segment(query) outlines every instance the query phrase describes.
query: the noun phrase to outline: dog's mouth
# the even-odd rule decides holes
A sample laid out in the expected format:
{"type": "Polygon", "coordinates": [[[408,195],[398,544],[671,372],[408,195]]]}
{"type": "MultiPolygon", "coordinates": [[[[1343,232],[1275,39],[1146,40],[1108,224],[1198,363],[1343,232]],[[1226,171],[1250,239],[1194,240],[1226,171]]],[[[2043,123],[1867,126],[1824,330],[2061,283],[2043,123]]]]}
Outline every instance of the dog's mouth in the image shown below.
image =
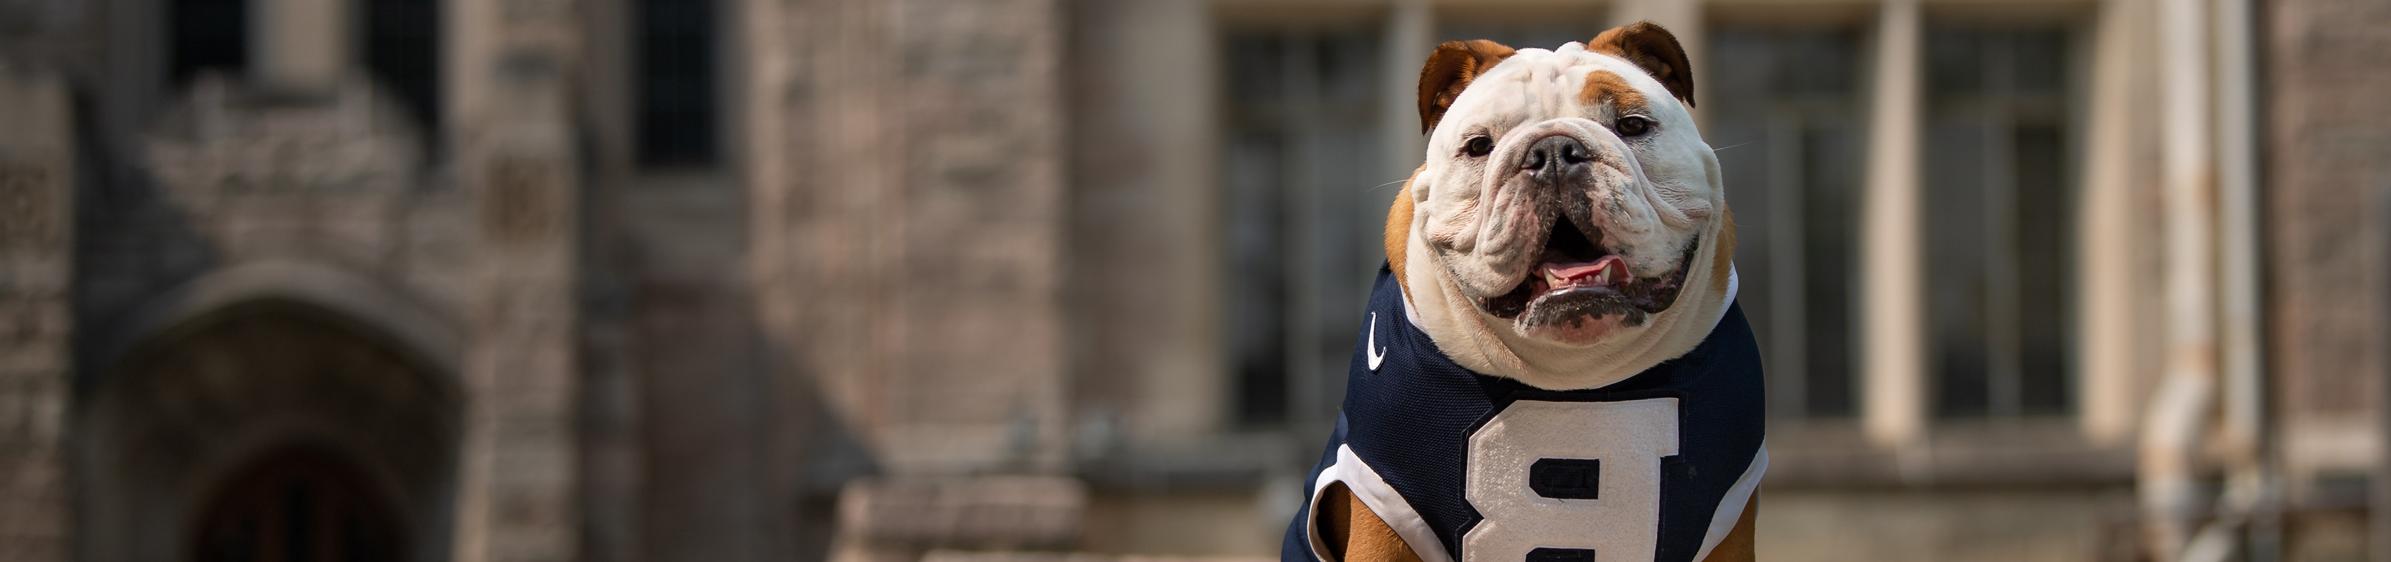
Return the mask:
{"type": "Polygon", "coordinates": [[[1630,271],[1625,258],[1601,244],[1601,231],[1580,228],[1564,215],[1556,220],[1531,270],[1514,289],[1500,296],[1479,299],[1479,308],[1497,317],[1512,320],[1522,330],[1539,327],[1571,325],[1606,316],[1618,316],[1626,326],[1642,325],[1650,315],[1662,312],[1672,305],[1687,273],[1684,264],[1689,263],[1698,240],[1688,245],[1673,271],[1657,276],[1637,277],[1630,271]]]}

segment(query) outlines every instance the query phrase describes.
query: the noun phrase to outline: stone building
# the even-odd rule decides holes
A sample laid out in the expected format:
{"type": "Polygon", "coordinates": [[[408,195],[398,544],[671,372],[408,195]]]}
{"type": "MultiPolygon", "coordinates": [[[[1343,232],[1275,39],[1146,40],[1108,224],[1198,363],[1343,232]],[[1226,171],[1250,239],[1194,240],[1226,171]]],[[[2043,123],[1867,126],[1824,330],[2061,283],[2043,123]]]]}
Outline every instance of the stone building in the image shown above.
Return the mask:
{"type": "Polygon", "coordinates": [[[2206,1],[2142,0],[471,0],[0,0],[0,560],[1024,560],[1270,556],[1337,401],[1389,188],[1420,158],[1411,91],[1421,57],[1441,38],[1479,37],[1550,47],[1635,18],[1663,22],[1693,49],[1704,121],[1747,235],[1737,260],[1771,369],[1773,466],[1759,528],[1769,559],[2098,560],[2167,553],[2204,528],[2294,560],[2359,556],[2368,472],[2383,469],[2391,254],[2390,8],[2364,0],[2206,1]]]}

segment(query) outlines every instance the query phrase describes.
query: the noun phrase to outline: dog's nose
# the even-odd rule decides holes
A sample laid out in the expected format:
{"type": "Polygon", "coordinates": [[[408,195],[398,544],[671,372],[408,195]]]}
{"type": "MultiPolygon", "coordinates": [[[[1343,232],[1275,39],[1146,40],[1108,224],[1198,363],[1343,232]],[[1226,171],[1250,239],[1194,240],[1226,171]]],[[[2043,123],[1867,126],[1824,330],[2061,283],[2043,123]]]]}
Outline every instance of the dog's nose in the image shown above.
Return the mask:
{"type": "Polygon", "coordinates": [[[1538,140],[1528,149],[1522,168],[1542,180],[1556,180],[1567,177],[1590,167],[1591,150],[1575,138],[1565,135],[1555,135],[1538,140]]]}

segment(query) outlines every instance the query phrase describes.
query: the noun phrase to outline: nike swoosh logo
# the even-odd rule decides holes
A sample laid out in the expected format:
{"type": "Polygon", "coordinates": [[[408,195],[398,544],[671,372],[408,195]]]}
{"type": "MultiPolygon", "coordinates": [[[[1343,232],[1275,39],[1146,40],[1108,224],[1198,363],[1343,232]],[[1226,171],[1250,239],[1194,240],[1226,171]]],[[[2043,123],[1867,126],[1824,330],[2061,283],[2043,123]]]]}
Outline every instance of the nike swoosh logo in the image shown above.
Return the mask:
{"type": "Polygon", "coordinates": [[[1375,342],[1376,326],[1376,313],[1372,311],[1370,322],[1367,345],[1365,349],[1368,368],[1372,371],[1377,371],[1385,358],[1385,350],[1380,348],[1375,342]]]}

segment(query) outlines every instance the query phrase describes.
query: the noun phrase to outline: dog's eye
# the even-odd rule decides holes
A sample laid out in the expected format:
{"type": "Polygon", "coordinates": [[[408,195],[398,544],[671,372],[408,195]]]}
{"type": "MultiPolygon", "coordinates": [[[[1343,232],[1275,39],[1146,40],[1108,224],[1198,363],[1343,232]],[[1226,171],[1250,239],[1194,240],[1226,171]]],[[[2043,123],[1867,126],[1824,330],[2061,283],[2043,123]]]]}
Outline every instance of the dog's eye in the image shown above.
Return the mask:
{"type": "Polygon", "coordinates": [[[1649,133],[1657,124],[1650,119],[1639,115],[1622,116],[1615,122],[1613,127],[1615,132],[1622,137],[1639,137],[1649,133]]]}
{"type": "Polygon", "coordinates": [[[1484,157],[1491,153],[1494,147],[1494,143],[1490,137],[1484,136],[1473,136],[1466,141],[1462,151],[1471,158],[1484,157]]]}

